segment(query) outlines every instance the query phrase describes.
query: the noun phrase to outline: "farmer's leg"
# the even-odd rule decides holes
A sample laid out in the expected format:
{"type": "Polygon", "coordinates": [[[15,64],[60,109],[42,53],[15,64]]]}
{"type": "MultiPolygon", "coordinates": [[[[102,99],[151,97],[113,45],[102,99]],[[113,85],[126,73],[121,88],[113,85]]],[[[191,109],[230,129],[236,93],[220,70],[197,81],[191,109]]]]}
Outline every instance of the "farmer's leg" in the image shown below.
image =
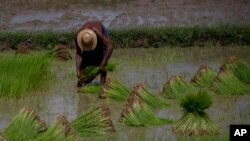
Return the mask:
{"type": "Polygon", "coordinates": [[[101,72],[101,79],[100,82],[101,80],[101,85],[104,85],[106,81],[107,71],[103,71],[105,72],[101,72]]]}
{"type": "Polygon", "coordinates": [[[105,99],[106,97],[104,93],[104,89],[106,80],[107,72],[105,71],[103,72],[101,72],[101,90],[99,92],[99,98],[101,99],[105,99]]]}

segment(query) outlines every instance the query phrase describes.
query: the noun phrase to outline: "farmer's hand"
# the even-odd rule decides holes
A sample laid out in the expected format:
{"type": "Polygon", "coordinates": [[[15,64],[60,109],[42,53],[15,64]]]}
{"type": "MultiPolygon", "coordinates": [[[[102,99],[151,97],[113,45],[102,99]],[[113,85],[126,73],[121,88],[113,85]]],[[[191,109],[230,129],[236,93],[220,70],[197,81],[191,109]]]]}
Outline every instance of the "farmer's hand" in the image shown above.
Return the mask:
{"type": "Polygon", "coordinates": [[[105,70],[105,66],[104,65],[100,65],[99,67],[99,71],[102,72],[106,71],[105,70]]]}
{"type": "Polygon", "coordinates": [[[79,77],[78,78],[77,83],[77,87],[82,87],[82,84],[79,77]]]}
{"type": "Polygon", "coordinates": [[[80,70],[77,70],[76,74],[78,78],[82,75],[81,74],[80,70]]]}

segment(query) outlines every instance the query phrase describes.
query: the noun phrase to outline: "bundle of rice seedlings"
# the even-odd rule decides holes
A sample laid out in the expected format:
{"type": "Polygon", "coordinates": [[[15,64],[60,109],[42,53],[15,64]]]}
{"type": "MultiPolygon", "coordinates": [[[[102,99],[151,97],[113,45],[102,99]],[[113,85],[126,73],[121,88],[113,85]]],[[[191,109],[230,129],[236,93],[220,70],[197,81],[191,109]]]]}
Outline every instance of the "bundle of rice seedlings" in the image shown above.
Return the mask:
{"type": "Polygon", "coordinates": [[[24,43],[19,43],[21,44],[17,45],[16,54],[27,54],[28,52],[29,46],[24,43]]]}
{"type": "Polygon", "coordinates": [[[129,89],[125,87],[122,83],[115,79],[108,78],[107,77],[105,86],[103,86],[103,90],[101,92],[106,99],[106,97],[112,99],[116,101],[124,101],[129,97],[130,93],[129,89]]]}
{"type": "Polygon", "coordinates": [[[172,76],[167,82],[164,86],[162,92],[163,95],[167,96],[167,97],[172,99],[179,98],[183,96],[188,93],[196,91],[195,87],[189,83],[183,78],[185,77],[179,76],[172,76]]]}
{"type": "Polygon", "coordinates": [[[7,141],[2,133],[0,131],[0,141],[7,141]]]}
{"type": "Polygon", "coordinates": [[[212,85],[212,89],[217,93],[219,94],[234,95],[239,95],[248,94],[249,92],[249,88],[242,82],[230,71],[225,71],[221,70],[214,81],[212,85]]]}
{"type": "MultiPolygon", "coordinates": [[[[83,84],[84,85],[88,84],[89,83],[93,80],[94,80],[96,76],[100,73],[99,71],[99,67],[95,66],[90,66],[81,71],[81,75],[79,79],[79,83],[83,84]]],[[[107,64],[105,68],[106,71],[114,71],[115,67],[115,65],[113,64],[107,64]]]]}
{"type": "Polygon", "coordinates": [[[59,44],[53,48],[48,54],[53,57],[59,58],[61,60],[68,60],[72,59],[71,55],[67,48],[63,45],[61,44],[59,44]]]}
{"type": "Polygon", "coordinates": [[[115,130],[110,116],[110,112],[108,108],[106,107],[98,107],[84,114],[73,121],[71,123],[73,129],[79,136],[84,137],[89,136],[100,135],[104,134],[108,132],[114,132],[115,130]]]}
{"type": "Polygon", "coordinates": [[[3,133],[7,140],[14,141],[25,141],[33,139],[37,137],[39,133],[44,132],[47,128],[45,122],[40,119],[35,113],[34,111],[26,108],[25,108],[20,111],[10,124],[4,131],[3,133]]]}
{"type": "Polygon", "coordinates": [[[97,86],[88,86],[80,87],[78,90],[79,93],[91,94],[95,94],[99,92],[101,90],[101,86],[97,85],[99,86],[95,85],[97,86]]]}
{"type": "Polygon", "coordinates": [[[25,96],[26,93],[36,89],[37,88],[38,88],[48,80],[50,63],[47,57],[43,55],[19,55],[11,56],[10,55],[3,57],[0,61],[0,98],[7,99],[12,99],[19,98],[25,96]]]}
{"type": "Polygon", "coordinates": [[[173,130],[176,134],[185,135],[212,135],[217,134],[219,129],[218,128],[213,121],[210,120],[206,112],[205,113],[205,109],[209,108],[212,104],[212,99],[208,91],[199,91],[201,92],[189,94],[182,98],[180,102],[180,105],[183,109],[185,113],[184,114],[176,123],[176,124],[173,129],[173,130]]]}
{"type": "Polygon", "coordinates": [[[69,136],[73,134],[73,131],[71,126],[70,123],[65,116],[59,116],[58,118],[57,116],[57,120],[56,123],[59,124],[63,125],[64,129],[64,132],[65,136],[69,136]]]}
{"type": "Polygon", "coordinates": [[[216,76],[216,72],[212,70],[212,69],[205,65],[201,65],[194,77],[191,79],[191,83],[195,85],[196,86],[206,88],[210,88],[211,85],[216,76]]]}
{"type": "Polygon", "coordinates": [[[133,91],[128,99],[126,104],[123,109],[121,114],[120,121],[125,124],[129,126],[143,126],[156,125],[160,125],[172,123],[172,121],[167,119],[160,118],[156,116],[155,115],[150,108],[145,104],[141,98],[139,98],[135,91],[133,91]]]}
{"type": "Polygon", "coordinates": [[[160,98],[152,94],[141,84],[137,84],[134,88],[134,92],[136,93],[138,97],[142,99],[146,104],[154,108],[160,108],[170,106],[170,104],[168,104],[165,102],[160,98]]]}
{"type": "Polygon", "coordinates": [[[51,125],[50,126],[47,131],[41,134],[36,138],[31,141],[75,141],[75,140],[72,129],[71,130],[70,124],[66,118],[65,116],[59,116],[57,119],[57,121],[51,125]]]}
{"type": "Polygon", "coordinates": [[[249,65],[246,64],[246,63],[239,59],[235,57],[229,57],[225,62],[220,68],[222,71],[231,70],[236,77],[241,81],[245,83],[250,83],[250,69],[249,65]]]}

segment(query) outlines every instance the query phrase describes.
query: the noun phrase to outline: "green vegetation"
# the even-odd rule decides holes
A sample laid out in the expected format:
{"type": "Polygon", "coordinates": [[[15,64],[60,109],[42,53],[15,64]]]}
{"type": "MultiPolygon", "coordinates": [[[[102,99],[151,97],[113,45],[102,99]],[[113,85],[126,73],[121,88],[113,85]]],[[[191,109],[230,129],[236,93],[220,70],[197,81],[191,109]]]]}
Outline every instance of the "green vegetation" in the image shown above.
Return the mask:
{"type": "Polygon", "coordinates": [[[210,120],[207,114],[204,110],[208,108],[212,105],[212,99],[210,95],[207,91],[201,91],[198,93],[192,93],[187,95],[181,99],[180,105],[183,109],[185,112],[183,117],[177,121],[176,125],[174,126],[173,131],[178,134],[185,135],[212,135],[217,134],[219,129],[218,128],[213,121],[210,120]]]}
{"type": "Polygon", "coordinates": [[[146,89],[145,88],[142,84],[139,84],[135,86],[134,91],[137,95],[138,97],[142,99],[145,103],[153,108],[161,108],[170,106],[170,104],[167,104],[167,103],[163,101],[164,100],[160,98],[155,95],[152,94],[146,89]]]}
{"type": "Polygon", "coordinates": [[[109,78],[107,78],[106,83],[106,84],[103,89],[104,96],[108,98],[112,99],[116,101],[124,101],[128,99],[126,98],[128,98],[130,94],[130,90],[123,85],[122,83],[117,80],[109,78]]]}
{"type": "Polygon", "coordinates": [[[9,126],[5,129],[3,133],[7,140],[14,141],[25,141],[29,140],[34,139],[38,136],[39,133],[45,131],[47,128],[44,122],[40,120],[40,119],[32,110],[24,108],[24,109],[21,110],[12,121],[9,126]]]}
{"type": "MultiPolygon", "coordinates": [[[[100,71],[99,73],[99,67],[94,66],[90,66],[86,68],[81,71],[81,75],[79,79],[81,84],[85,85],[89,83],[93,80],[94,80],[97,75],[99,75],[100,71]]],[[[115,67],[115,65],[113,64],[108,64],[105,66],[105,70],[108,71],[114,71],[115,67]]]]}
{"type": "Polygon", "coordinates": [[[143,126],[158,125],[169,124],[173,122],[170,120],[157,117],[147,105],[147,104],[142,101],[142,99],[140,99],[134,91],[133,91],[128,100],[127,101],[126,105],[125,105],[121,114],[120,121],[125,124],[129,126],[143,126]]]}
{"type": "MultiPolygon", "coordinates": [[[[181,27],[138,27],[119,29],[111,29],[109,33],[110,33],[110,37],[113,42],[114,47],[126,48],[129,47],[154,47],[177,46],[185,47],[194,46],[205,46],[206,44],[210,44],[214,45],[218,43],[223,46],[230,45],[250,45],[250,25],[240,25],[236,26],[230,25],[219,25],[217,26],[203,26],[181,27]]],[[[40,46],[47,49],[50,49],[54,46],[60,43],[71,45],[74,39],[75,33],[71,32],[61,32],[45,31],[40,32],[0,32],[0,44],[5,43],[9,44],[9,47],[14,48],[20,43],[28,41],[30,38],[32,47],[40,46]]]]}
{"type": "Polygon", "coordinates": [[[101,135],[106,133],[115,131],[110,115],[109,109],[106,107],[98,107],[94,109],[93,109],[72,121],[72,127],[73,129],[76,133],[77,134],[82,137],[91,136],[101,135]]]}
{"type": "Polygon", "coordinates": [[[38,88],[48,79],[50,63],[47,57],[43,55],[13,55],[15,56],[7,55],[9,56],[4,56],[0,61],[0,80],[4,80],[5,81],[0,81],[0,99],[2,98],[6,99],[19,98],[25,96],[26,93],[32,90],[34,90],[38,88]]]}
{"type": "Polygon", "coordinates": [[[185,77],[179,76],[172,76],[166,83],[163,88],[162,94],[169,98],[174,99],[179,98],[186,95],[187,93],[191,93],[197,91],[197,89],[192,85],[183,78],[185,77]]]}
{"type": "Polygon", "coordinates": [[[201,65],[199,69],[193,78],[191,79],[191,83],[195,85],[196,86],[204,88],[210,88],[210,87],[214,80],[216,76],[216,72],[212,70],[212,69],[205,65],[201,65]]]}
{"type": "Polygon", "coordinates": [[[231,70],[236,77],[241,81],[245,83],[246,83],[250,84],[250,68],[246,63],[239,59],[235,57],[229,57],[221,67],[221,69],[225,71],[227,70],[231,70]]]}
{"type": "Polygon", "coordinates": [[[220,71],[216,79],[212,85],[212,89],[218,94],[233,95],[239,95],[248,94],[249,90],[249,88],[234,75],[233,72],[229,71],[220,71]]]}
{"type": "Polygon", "coordinates": [[[100,91],[101,87],[102,86],[82,86],[84,87],[80,87],[78,90],[79,93],[92,94],[96,94],[100,91]]]}
{"type": "Polygon", "coordinates": [[[54,123],[46,130],[47,131],[41,134],[36,138],[31,141],[74,141],[76,140],[72,137],[74,136],[65,136],[64,130],[64,126],[62,124],[56,123],[54,123]]]}

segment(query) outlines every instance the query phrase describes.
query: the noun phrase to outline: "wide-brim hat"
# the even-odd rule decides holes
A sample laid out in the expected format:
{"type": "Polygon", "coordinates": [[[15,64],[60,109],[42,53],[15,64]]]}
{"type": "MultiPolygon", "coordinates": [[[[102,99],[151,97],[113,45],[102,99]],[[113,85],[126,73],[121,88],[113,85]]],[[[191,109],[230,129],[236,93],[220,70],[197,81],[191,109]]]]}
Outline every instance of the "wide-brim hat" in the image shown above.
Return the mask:
{"type": "Polygon", "coordinates": [[[77,35],[77,43],[81,50],[82,51],[87,51],[94,50],[97,44],[97,37],[96,33],[92,30],[88,29],[84,29],[80,31],[77,35]]]}

